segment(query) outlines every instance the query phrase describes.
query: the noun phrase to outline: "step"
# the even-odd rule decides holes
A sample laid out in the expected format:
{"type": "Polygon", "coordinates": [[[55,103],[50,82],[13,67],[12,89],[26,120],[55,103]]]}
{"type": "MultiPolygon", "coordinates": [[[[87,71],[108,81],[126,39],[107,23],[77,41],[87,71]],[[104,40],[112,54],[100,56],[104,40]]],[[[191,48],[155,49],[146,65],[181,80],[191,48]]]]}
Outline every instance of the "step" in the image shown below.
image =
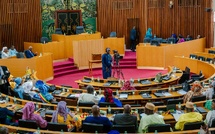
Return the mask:
{"type": "Polygon", "coordinates": [[[74,63],[70,62],[71,63],[65,63],[57,65],[54,65],[53,68],[59,68],[69,66],[74,66],[74,63]]]}
{"type": "Polygon", "coordinates": [[[62,61],[64,62],[59,62],[53,63],[54,68],[57,67],[65,66],[70,65],[74,65],[74,62],[68,61],[62,61]]]}
{"type": "MultiPolygon", "coordinates": [[[[136,68],[136,65],[121,65],[120,68],[136,68]]],[[[114,66],[113,68],[115,68],[114,66]]]]}
{"type": "Polygon", "coordinates": [[[68,70],[60,72],[54,73],[54,77],[59,77],[65,75],[75,73],[83,71],[81,70],[76,69],[74,70],[68,70]]]}
{"type": "Polygon", "coordinates": [[[62,71],[71,70],[77,69],[77,67],[75,66],[67,66],[59,68],[54,68],[54,72],[58,72],[62,71]]]}

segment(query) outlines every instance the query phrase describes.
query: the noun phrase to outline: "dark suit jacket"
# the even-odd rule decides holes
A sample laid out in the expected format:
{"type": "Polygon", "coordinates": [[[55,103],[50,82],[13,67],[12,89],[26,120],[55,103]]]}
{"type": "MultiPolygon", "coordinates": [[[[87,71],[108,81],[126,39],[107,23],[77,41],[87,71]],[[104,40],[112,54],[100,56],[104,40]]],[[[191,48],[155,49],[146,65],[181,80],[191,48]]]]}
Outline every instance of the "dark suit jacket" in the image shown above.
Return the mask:
{"type": "Polygon", "coordinates": [[[37,55],[34,54],[34,53],[29,50],[25,50],[25,53],[24,51],[26,58],[31,58],[37,55]]]}
{"type": "Polygon", "coordinates": [[[120,125],[135,125],[136,129],[137,127],[137,116],[132,115],[128,114],[123,114],[125,113],[121,114],[116,114],[114,118],[113,124],[120,125]]]}

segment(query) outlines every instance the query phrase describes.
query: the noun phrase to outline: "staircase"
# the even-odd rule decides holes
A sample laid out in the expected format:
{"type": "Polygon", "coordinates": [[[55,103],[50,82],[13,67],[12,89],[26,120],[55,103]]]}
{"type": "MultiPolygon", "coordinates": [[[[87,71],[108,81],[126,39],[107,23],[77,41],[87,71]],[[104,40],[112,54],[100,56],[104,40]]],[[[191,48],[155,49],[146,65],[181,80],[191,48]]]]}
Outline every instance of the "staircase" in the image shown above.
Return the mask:
{"type": "MultiPolygon", "coordinates": [[[[61,77],[61,76],[74,73],[80,72],[83,70],[77,70],[79,69],[75,66],[74,61],[72,58],[70,58],[66,61],[63,61],[54,63],[54,75],[55,79],[57,77],[61,77]]],[[[126,51],[125,54],[125,55],[121,61],[120,59],[120,67],[121,69],[130,68],[136,68],[136,53],[130,51],[126,51]]]]}

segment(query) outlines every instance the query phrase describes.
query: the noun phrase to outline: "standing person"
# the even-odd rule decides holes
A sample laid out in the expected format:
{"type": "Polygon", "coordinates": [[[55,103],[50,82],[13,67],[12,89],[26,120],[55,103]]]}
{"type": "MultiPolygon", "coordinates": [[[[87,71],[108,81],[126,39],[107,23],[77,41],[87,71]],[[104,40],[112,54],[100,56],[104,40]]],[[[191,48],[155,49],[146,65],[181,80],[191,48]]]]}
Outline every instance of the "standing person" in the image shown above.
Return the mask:
{"type": "Polygon", "coordinates": [[[136,42],[136,32],[137,34],[135,27],[135,25],[130,32],[130,37],[131,45],[131,49],[134,53],[135,50],[136,42]]]}
{"type": "Polygon", "coordinates": [[[112,70],[111,72],[112,66],[112,58],[110,54],[110,48],[106,48],[106,53],[102,55],[102,68],[103,78],[106,79],[109,77],[111,77],[111,74],[112,70]]]}

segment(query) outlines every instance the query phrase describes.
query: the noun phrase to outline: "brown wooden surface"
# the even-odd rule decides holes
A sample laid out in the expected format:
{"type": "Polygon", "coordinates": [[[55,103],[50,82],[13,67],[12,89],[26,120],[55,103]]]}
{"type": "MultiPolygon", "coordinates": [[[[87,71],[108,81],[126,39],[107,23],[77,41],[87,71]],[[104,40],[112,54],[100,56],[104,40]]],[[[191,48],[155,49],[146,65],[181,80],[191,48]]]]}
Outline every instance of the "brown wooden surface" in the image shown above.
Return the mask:
{"type": "Polygon", "coordinates": [[[213,46],[213,13],[204,11],[206,7],[211,8],[212,6],[212,1],[206,0],[195,0],[194,3],[187,0],[172,0],[173,4],[174,2],[173,8],[169,9],[169,0],[122,0],[97,0],[97,15],[98,13],[97,22],[97,30],[101,32],[104,37],[109,37],[110,31],[116,31],[118,37],[121,37],[125,35],[126,43],[126,47],[130,49],[130,39],[129,37],[131,28],[135,25],[139,28],[140,34],[139,40],[142,42],[145,35],[146,31],[149,27],[152,28],[152,33],[157,35],[159,37],[166,38],[170,37],[173,32],[177,34],[182,34],[185,38],[188,34],[196,38],[199,33],[201,35],[207,39],[207,47],[213,46]],[[182,3],[179,2],[182,1],[182,3]]]}
{"type": "Polygon", "coordinates": [[[6,43],[6,44],[9,48],[13,43],[18,51],[23,51],[24,48],[23,43],[24,41],[33,42],[39,42],[42,35],[42,20],[41,11],[40,0],[0,0],[0,29],[2,34],[1,36],[2,40],[1,41],[6,43]]]}
{"type": "Polygon", "coordinates": [[[50,53],[45,53],[40,57],[41,56],[36,56],[32,58],[14,58],[4,59],[0,59],[0,65],[2,65],[7,66],[11,74],[15,77],[21,77],[25,75],[26,67],[28,67],[33,70],[37,72],[37,75],[38,79],[44,80],[49,79],[53,79],[53,61],[52,54],[50,53]]]}
{"type": "Polygon", "coordinates": [[[205,38],[201,38],[203,39],[198,39],[181,43],[172,45],[173,44],[167,44],[159,46],[152,46],[148,44],[140,43],[138,47],[137,45],[137,68],[163,68],[174,65],[174,56],[184,56],[189,57],[190,54],[194,52],[203,52],[205,47],[205,38]],[[185,49],[186,47],[186,51],[185,49]]]}

